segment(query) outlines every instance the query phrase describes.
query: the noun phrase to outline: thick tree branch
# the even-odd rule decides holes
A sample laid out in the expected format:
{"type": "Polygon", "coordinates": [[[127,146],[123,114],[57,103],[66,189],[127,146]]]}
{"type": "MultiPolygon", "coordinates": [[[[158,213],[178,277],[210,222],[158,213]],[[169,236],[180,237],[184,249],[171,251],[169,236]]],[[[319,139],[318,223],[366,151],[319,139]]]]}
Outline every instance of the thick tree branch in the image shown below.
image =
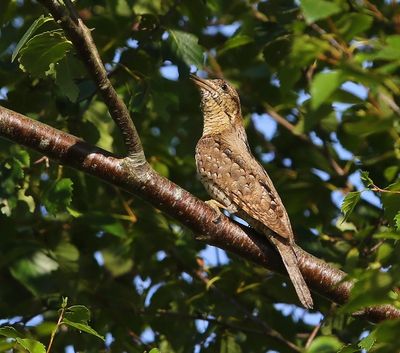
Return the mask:
{"type": "MultiPolygon", "coordinates": [[[[280,258],[276,252],[271,248],[266,238],[240,226],[223,216],[219,221],[215,223],[215,211],[186,191],[158,174],[146,163],[136,164],[134,159],[128,158],[120,159],[105,151],[90,145],[75,137],[0,106],[0,135],[17,143],[33,149],[61,163],[83,171],[128,191],[141,197],[188,227],[196,234],[203,234],[206,238],[208,243],[229,251],[256,263],[270,270],[285,274],[280,258]]],[[[337,303],[342,304],[348,299],[352,283],[344,280],[346,274],[296,247],[300,268],[307,283],[313,291],[337,303]]],[[[362,315],[372,321],[376,322],[387,319],[400,318],[400,311],[389,304],[365,309],[362,315]]]]}
{"type": "Polygon", "coordinates": [[[54,0],[39,0],[40,3],[48,9],[57,23],[59,23],[68,37],[72,42],[76,50],[96,84],[104,101],[107,106],[111,116],[122,133],[128,152],[128,157],[135,159],[137,163],[145,163],[145,158],[143,149],[141,145],[140,139],[132,120],[129,112],[125,104],[117,94],[110,81],[92,37],[90,31],[78,16],[73,6],[69,0],[63,1],[67,4],[68,9],[58,1],[54,0]]]}

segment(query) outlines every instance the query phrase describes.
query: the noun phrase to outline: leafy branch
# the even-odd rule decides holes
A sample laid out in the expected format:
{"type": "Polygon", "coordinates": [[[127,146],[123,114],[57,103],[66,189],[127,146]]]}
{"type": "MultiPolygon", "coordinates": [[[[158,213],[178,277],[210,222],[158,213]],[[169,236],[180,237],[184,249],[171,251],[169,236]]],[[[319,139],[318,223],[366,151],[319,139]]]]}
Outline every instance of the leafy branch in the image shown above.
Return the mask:
{"type": "Polygon", "coordinates": [[[62,301],[59,317],[55,327],[54,328],[51,334],[50,340],[47,348],[46,353],[49,353],[51,350],[54,339],[59,327],[61,324],[64,317],[65,310],[67,306],[68,298],[63,298],[62,301]]]}
{"type": "Polygon", "coordinates": [[[90,31],[79,17],[71,1],[69,0],[64,0],[65,6],[59,2],[54,0],[40,0],[39,2],[49,10],[56,22],[60,24],[66,34],[73,44],[76,50],[96,84],[97,87],[108,109],[111,116],[122,133],[128,152],[129,157],[136,160],[136,164],[145,164],[145,159],[143,149],[141,145],[140,139],[126,105],[118,95],[110,81],[92,37],[90,31]]]}
{"type": "MultiPolygon", "coordinates": [[[[347,220],[350,216],[354,210],[358,202],[360,201],[362,193],[366,191],[371,191],[380,193],[393,195],[395,196],[400,195],[400,191],[396,189],[389,189],[391,186],[387,188],[383,189],[377,186],[369,176],[369,173],[365,171],[361,171],[361,179],[367,187],[365,189],[358,191],[349,192],[344,199],[342,203],[341,209],[343,214],[343,222],[347,220]]],[[[398,221],[400,212],[395,216],[395,220],[397,229],[400,229],[398,225],[398,221]]],[[[396,184],[393,186],[397,187],[396,184]]]]}

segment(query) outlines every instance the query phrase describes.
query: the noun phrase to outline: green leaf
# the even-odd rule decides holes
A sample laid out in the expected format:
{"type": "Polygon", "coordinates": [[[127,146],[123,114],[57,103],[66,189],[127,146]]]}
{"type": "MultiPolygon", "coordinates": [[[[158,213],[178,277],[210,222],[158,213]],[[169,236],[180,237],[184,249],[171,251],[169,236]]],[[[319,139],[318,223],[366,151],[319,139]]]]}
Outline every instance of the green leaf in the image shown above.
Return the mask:
{"type": "Polygon", "coordinates": [[[399,172],[400,167],[395,165],[391,166],[390,166],[385,169],[384,172],[385,179],[389,182],[395,181],[394,180],[399,172]]]}
{"type": "Polygon", "coordinates": [[[85,323],[90,320],[90,312],[88,308],[86,306],[82,305],[75,305],[67,308],[64,316],[73,322],[81,322],[85,323]]]}
{"type": "Polygon", "coordinates": [[[123,225],[119,221],[113,220],[113,222],[105,224],[102,225],[102,230],[103,230],[108,233],[109,233],[118,237],[125,238],[127,234],[125,229],[123,225]]]}
{"type": "Polygon", "coordinates": [[[369,29],[373,22],[373,17],[369,15],[358,13],[350,13],[342,16],[336,23],[338,30],[341,34],[346,40],[350,40],[359,34],[369,29]]]}
{"type": "Polygon", "coordinates": [[[37,29],[47,22],[51,21],[54,19],[51,17],[46,17],[42,15],[37,19],[36,19],[24,34],[23,36],[18,43],[13,52],[11,61],[13,62],[21,49],[37,29]]]}
{"type": "Polygon", "coordinates": [[[368,306],[391,303],[390,294],[393,284],[393,279],[389,273],[385,272],[380,272],[376,270],[359,270],[356,274],[357,280],[354,284],[351,290],[349,301],[338,310],[343,313],[352,313],[368,306]]]}
{"type": "Polygon", "coordinates": [[[363,116],[358,119],[350,122],[346,122],[342,125],[345,132],[351,135],[359,136],[363,138],[367,136],[380,133],[386,131],[390,130],[393,126],[393,121],[390,119],[377,119],[376,116],[363,116]]]}
{"type": "Polygon", "coordinates": [[[295,36],[292,46],[292,49],[290,53],[290,59],[291,65],[300,68],[302,68],[317,59],[318,55],[330,48],[328,42],[308,35],[295,36]]]}
{"type": "Polygon", "coordinates": [[[398,230],[396,231],[400,231],[400,212],[398,213],[397,214],[394,219],[396,229],[398,230]]]}
{"type": "Polygon", "coordinates": [[[35,36],[29,40],[20,52],[19,63],[20,61],[20,67],[24,72],[28,72],[34,76],[41,78],[49,74],[49,69],[63,58],[72,47],[72,42],[66,39],[62,32],[58,31],[48,31],[35,36]]]}
{"type": "Polygon", "coordinates": [[[69,178],[64,178],[59,180],[52,184],[48,190],[44,193],[43,203],[49,213],[54,215],[59,212],[65,211],[68,206],[70,205],[72,198],[73,183],[69,178]]]}
{"type": "Polygon", "coordinates": [[[56,250],[55,248],[55,252],[56,256],[65,260],[71,261],[75,261],[79,259],[79,251],[76,246],[68,242],[63,241],[58,244],[56,250]]]}
{"type": "Polygon", "coordinates": [[[390,260],[394,250],[392,244],[388,243],[383,243],[378,249],[378,250],[376,254],[376,259],[379,263],[383,264],[387,264],[388,260],[390,260]]]}
{"type": "Polygon", "coordinates": [[[359,353],[360,349],[357,347],[352,346],[354,345],[346,345],[348,346],[344,346],[337,352],[340,353],[359,353]]]}
{"type": "Polygon", "coordinates": [[[46,353],[46,349],[44,345],[40,342],[32,339],[24,338],[16,338],[16,341],[25,349],[29,352],[32,353],[46,353]]]}
{"type": "Polygon", "coordinates": [[[303,13],[305,18],[308,23],[312,23],[319,20],[340,12],[341,8],[335,3],[331,1],[320,0],[316,1],[312,0],[301,0],[300,2],[303,13]]]}
{"type": "Polygon", "coordinates": [[[397,233],[389,231],[384,231],[386,232],[380,232],[376,234],[373,235],[373,238],[378,239],[389,239],[400,240],[400,233],[397,233]]]}
{"type": "Polygon", "coordinates": [[[169,33],[168,42],[173,53],[179,58],[187,65],[194,65],[200,69],[203,65],[203,52],[202,48],[198,44],[198,38],[193,34],[177,30],[169,30],[168,33],[169,33]]]}
{"type": "Polygon", "coordinates": [[[82,305],[74,305],[66,309],[64,317],[62,323],[95,336],[103,340],[104,342],[104,337],[99,334],[92,328],[87,324],[90,319],[90,312],[88,308],[82,305]]]}
{"type": "Polygon", "coordinates": [[[76,102],[79,95],[79,90],[73,79],[73,75],[68,58],[64,57],[56,66],[56,83],[59,88],[64,95],[72,102],[76,102]]]}
{"type": "Polygon", "coordinates": [[[369,176],[369,172],[365,171],[361,171],[361,179],[367,187],[369,187],[375,184],[373,182],[372,180],[369,176]]]}
{"type": "Polygon", "coordinates": [[[115,246],[103,249],[102,253],[104,261],[104,265],[109,272],[115,277],[123,275],[132,270],[134,263],[132,259],[130,254],[127,254],[126,246],[121,245],[119,246],[115,246]]]}
{"type": "Polygon", "coordinates": [[[75,328],[79,330],[87,333],[97,337],[102,340],[105,341],[104,337],[102,336],[93,329],[88,324],[82,323],[73,322],[69,320],[64,318],[62,322],[62,324],[75,328]]]}
{"type": "Polygon", "coordinates": [[[344,80],[344,74],[340,71],[331,71],[329,72],[322,72],[317,74],[313,79],[311,86],[310,92],[312,97],[311,100],[311,105],[312,109],[316,109],[328,99],[338,87],[342,84],[344,80]]]}
{"type": "Polygon", "coordinates": [[[35,295],[38,295],[50,285],[49,276],[53,271],[57,270],[59,266],[57,262],[55,261],[42,251],[38,251],[28,258],[21,258],[13,263],[10,269],[11,275],[35,295]]]}
{"type": "Polygon", "coordinates": [[[254,39],[246,35],[236,35],[236,36],[229,38],[220,49],[219,52],[220,55],[231,49],[248,44],[254,42],[254,39]]]}
{"type": "Polygon", "coordinates": [[[386,45],[384,46],[373,55],[373,58],[378,59],[394,60],[398,60],[400,56],[400,35],[392,35],[386,37],[386,45]]]}
{"type": "Polygon", "coordinates": [[[167,178],[169,177],[169,170],[168,166],[164,163],[163,163],[158,160],[152,160],[151,163],[151,165],[156,172],[163,176],[167,178]]]}
{"type": "Polygon", "coordinates": [[[331,336],[323,336],[319,337],[318,337],[314,340],[306,351],[306,353],[333,353],[338,351],[343,345],[338,339],[337,337],[331,336]]]}
{"type": "Polygon", "coordinates": [[[341,206],[341,210],[344,216],[343,222],[347,220],[350,215],[353,211],[361,196],[361,192],[357,191],[355,192],[349,192],[344,199],[342,204],[341,206]]]}
{"type": "Polygon", "coordinates": [[[0,335],[9,338],[16,338],[21,337],[21,336],[16,329],[10,326],[3,326],[5,327],[0,327],[0,335]]]}
{"type": "Polygon", "coordinates": [[[396,193],[400,191],[400,182],[397,182],[390,185],[385,189],[393,192],[386,192],[381,194],[381,198],[384,210],[384,214],[387,220],[394,226],[395,218],[400,211],[400,193],[396,193]]]}
{"type": "Polygon", "coordinates": [[[68,319],[73,322],[86,322],[90,320],[90,312],[88,308],[86,306],[82,305],[72,305],[66,309],[64,317],[68,319]]]}
{"type": "Polygon", "coordinates": [[[160,351],[156,348],[154,348],[150,350],[149,353],[160,353],[160,351]]]}
{"type": "Polygon", "coordinates": [[[222,340],[221,339],[220,353],[242,353],[242,350],[240,346],[236,341],[234,336],[229,335],[225,335],[227,336],[224,336],[222,340]]]}

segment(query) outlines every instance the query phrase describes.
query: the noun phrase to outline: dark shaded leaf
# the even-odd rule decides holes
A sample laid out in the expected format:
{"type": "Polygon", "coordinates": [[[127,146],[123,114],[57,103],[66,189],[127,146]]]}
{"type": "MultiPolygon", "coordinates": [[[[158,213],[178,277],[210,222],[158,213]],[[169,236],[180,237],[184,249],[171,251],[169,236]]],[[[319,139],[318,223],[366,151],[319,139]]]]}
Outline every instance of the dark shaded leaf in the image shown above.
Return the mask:
{"type": "Polygon", "coordinates": [[[44,196],[43,203],[47,211],[53,215],[59,212],[65,211],[66,207],[70,205],[72,198],[72,193],[73,187],[72,189],[73,184],[71,180],[67,178],[63,178],[53,183],[50,187],[45,193],[44,196]]]}

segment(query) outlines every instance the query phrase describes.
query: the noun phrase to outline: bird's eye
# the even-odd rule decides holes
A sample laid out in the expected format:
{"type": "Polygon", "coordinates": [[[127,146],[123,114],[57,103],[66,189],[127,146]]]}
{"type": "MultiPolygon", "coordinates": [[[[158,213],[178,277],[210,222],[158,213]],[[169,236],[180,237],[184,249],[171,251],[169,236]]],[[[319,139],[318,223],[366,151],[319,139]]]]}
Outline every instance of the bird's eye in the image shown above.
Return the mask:
{"type": "Polygon", "coordinates": [[[221,86],[222,90],[227,91],[228,89],[228,88],[227,84],[223,83],[221,86]]]}

